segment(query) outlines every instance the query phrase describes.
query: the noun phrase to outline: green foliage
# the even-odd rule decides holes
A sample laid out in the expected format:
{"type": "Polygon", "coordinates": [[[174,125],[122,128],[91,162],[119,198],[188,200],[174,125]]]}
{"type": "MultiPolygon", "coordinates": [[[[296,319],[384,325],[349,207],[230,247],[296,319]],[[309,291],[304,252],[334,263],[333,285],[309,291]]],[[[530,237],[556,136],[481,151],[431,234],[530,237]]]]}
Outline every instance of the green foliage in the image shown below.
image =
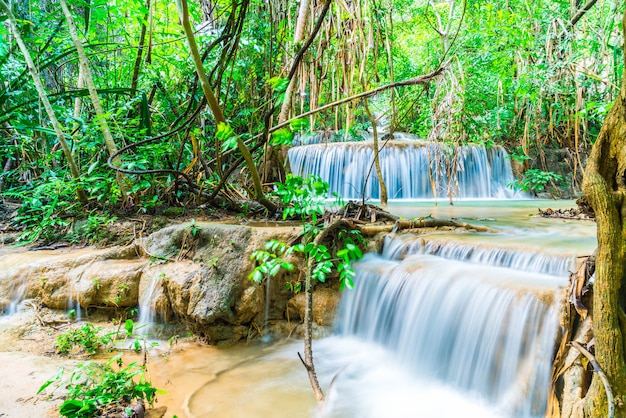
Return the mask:
{"type": "Polygon", "coordinates": [[[256,260],[260,264],[253,269],[248,278],[256,282],[262,282],[265,277],[274,277],[282,269],[290,271],[294,270],[294,265],[290,262],[281,257],[284,255],[288,256],[293,253],[296,249],[280,241],[276,240],[271,240],[265,243],[265,250],[257,250],[252,253],[250,257],[252,260],[256,260]]]}
{"type": "Polygon", "coordinates": [[[510,154],[509,155],[510,158],[521,163],[523,163],[526,161],[530,160],[531,158],[525,154],[523,149],[522,147],[518,147],[510,154]]]}
{"type": "Polygon", "coordinates": [[[191,219],[190,223],[189,224],[185,229],[187,231],[194,237],[196,237],[198,233],[202,228],[196,224],[196,223],[195,219],[191,219]]]}
{"type": "Polygon", "coordinates": [[[117,220],[117,216],[112,216],[106,213],[101,214],[96,214],[90,215],[85,221],[77,220],[74,221],[74,226],[66,237],[69,241],[75,243],[83,241],[94,244],[106,239],[110,234],[108,228],[117,220]]]}
{"type": "Polygon", "coordinates": [[[295,217],[299,217],[304,221],[306,218],[311,217],[313,226],[317,221],[317,216],[324,213],[325,205],[325,200],[328,194],[329,185],[318,176],[310,176],[305,178],[288,174],[284,183],[276,183],[276,194],[280,200],[285,206],[283,210],[283,219],[295,217]]]}
{"type": "MultiPolygon", "coordinates": [[[[109,406],[117,404],[128,406],[134,401],[139,400],[152,404],[159,390],[153,387],[148,379],[145,367],[132,363],[124,365],[121,359],[121,355],[117,355],[105,364],[96,363],[92,362],[81,364],[72,372],[68,384],[64,386],[67,392],[67,398],[60,407],[59,412],[62,416],[69,418],[85,418],[98,416],[109,406]]],[[[40,387],[38,394],[54,383],[62,385],[63,369],[56,376],[40,387]]]]}
{"type": "Polygon", "coordinates": [[[232,127],[228,124],[221,122],[217,124],[217,128],[215,136],[217,141],[222,144],[222,151],[226,151],[231,150],[237,148],[238,137],[235,133],[232,127]]]}
{"type": "Polygon", "coordinates": [[[78,349],[80,352],[84,352],[90,355],[95,355],[100,348],[111,343],[112,339],[111,334],[102,334],[102,328],[89,323],[87,323],[80,328],[71,329],[65,333],[59,334],[56,341],[56,347],[58,352],[63,355],[68,355],[78,349]]]}
{"type": "Polygon", "coordinates": [[[553,182],[557,184],[562,183],[564,180],[562,176],[553,172],[547,171],[542,171],[538,169],[529,169],[524,174],[523,178],[515,182],[514,187],[517,187],[524,191],[540,192],[544,190],[549,183],[553,182]]]}
{"type": "MultiPolygon", "coordinates": [[[[297,3],[285,1],[273,12],[264,2],[214,2],[212,29],[195,34],[211,81],[229,123],[216,126],[211,116],[199,106],[201,94],[172,2],[152,2],[148,11],[144,2],[136,0],[107,5],[99,1],[70,5],[89,56],[95,83],[118,148],[143,142],[121,153],[121,168],[140,171],[162,169],[171,171],[127,175],[128,196],[121,196],[115,173],[107,166],[108,153],[86,90],[77,85],[76,53],[65,24],[49,17],[61,15],[58,3],[35,9],[22,2],[12,2],[27,47],[36,56],[38,69],[46,81],[46,89],[78,165],[81,182],[71,181],[63,152],[41,107],[24,61],[5,25],[0,27],[0,168],[5,195],[25,203],[16,221],[24,228],[20,243],[59,238],[72,224],[71,218],[84,219],[97,213],[157,213],[164,205],[188,206],[201,205],[240,156],[236,149],[239,139],[249,143],[257,162],[261,161],[260,142],[251,139],[265,130],[267,110],[279,109],[289,82],[285,77],[299,43],[293,44],[293,24],[285,17],[297,15],[297,3]],[[137,43],[149,20],[150,48],[126,48],[137,43]],[[84,210],[76,201],[76,188],[84,189],[90,201],[84,210]],[[184,170],[197,185],[191,186],[171,172],[184,170]],[[153,132],[159,139],[143,143],[153,132]],[[83,101],[75,115],[74,100],[83,101]]],[[[304,56],[293,108],[296,114],[375,87],[433,72],[445,55],[446,70],[425,89],[419,86],[401,87],[370,98],[378,117],[392,121],[395,129],[453,142],[524,147],[526,153],[513,153],[513,159],[524,160],[541,147],[586,147],[593,142],[619,88],[624,65],[619,20],[624,4],[596,3],[576,25],[569,25],[571,4],[546,0],[530,3],[513,0],[504,7],[494,0],[470,1],[462,8],[452,3],[396,1],[363,3],[359,17],[343,11],[322,22],[321,33],[304,56]],[[341,56],[359,56],[358,60],[342,61],[341,56]]],[[[360,103],[354,103],[298,120],[271,134],[270,145],[291,145],[294,132],[325,129],[355,133],[369,124],[360,103]]],[[[245,170],[228,179],[245,196],[250,182],[245,170]]],[[[203,18],[199,3],[189,2],[191,18],[197,25],[203,18]]],[[[300,217],[295,207],[286,213],[286,218],[300,217]]],[[[89,234],[98,239],[98,232],[89,227],[89,234]]]]}
{"type": "MultiPolygon", "coordinates": [[[[85,354],[92,356],[105,349],[112,350],[117,343],[123,343],[134,337],[135,327],[135,322],[131,319],[126,319],[120,326],[119,331],[105,332],[103,328],[94,325],[90,323],[86,323],[81,327],[74,328],[58,335],[56,341],[56,348],[58,353],[65,356],[85,354]]],[[[132,341],[133,349],[138,352],[142,350],[142,346],[143,338],[135,337],[132,341]]],[[[75,311],[71,310],[68,314],[75,319],[75,311]]],[[[122,287],[118,292],[125,292],[128,287],[122,287]]]]}
{"type": "MultiPolygon", "coordinates": [[[[282,269],[290,271],[294,269],[294,265],[283,257],[298,253],[304,254],[306,262],[312,261],[311,278],[320,282],[326,282],[328,276],[338,272],[341,288],[352,288],[354,273],[350,263],[362,258],[363,254],[359,246],[362,242],[362,236],[358,230],[340,231],[335,249],[330,249],[322,244],[315,244],[314,239],[323,228],[318,223],[318,216],[324,213],[325,207],[325,199],[328,193],[328,184],[315,176],[304,178],[289,174],[285,182],[276,184],[276,193],[285,205],[283,212],[283,219],[296,216],[301,218],[303,225],[303,242],[292,246],[277,240],[270,240],[265,245],[265,250],[257,250],[251,254],[251,258],[259,263],[249,275],[249,279],[260,282],[266,277],[273,277],[282,269]]],[[[289,288],[296,292],[300,291],[301,283],[288,282],[289,288]]]]}
{"type": "Polygon", "coordinates": [[[52,172],[47,172],[46,181],[33,187],[25,187],[4,193],[8,196],[22,199],[23,204],[18,211],[18,215],[15,219],[25,230],[17,236],[18,241],[29,243],[39,239],[50,240],[57,236],[59,230],[68,227],[69,221],[61,217],[61,214],[69,214],[79,206],[75,199],[76,183],[57,176],[52,172]]]}
{"type": "Polygon", "coordinates": [[[293,133],[289,129],[285,128],[281,128],[271,133],[271,143],[273,146],[288,145],[292,144],[293,137],[293,133]]]}

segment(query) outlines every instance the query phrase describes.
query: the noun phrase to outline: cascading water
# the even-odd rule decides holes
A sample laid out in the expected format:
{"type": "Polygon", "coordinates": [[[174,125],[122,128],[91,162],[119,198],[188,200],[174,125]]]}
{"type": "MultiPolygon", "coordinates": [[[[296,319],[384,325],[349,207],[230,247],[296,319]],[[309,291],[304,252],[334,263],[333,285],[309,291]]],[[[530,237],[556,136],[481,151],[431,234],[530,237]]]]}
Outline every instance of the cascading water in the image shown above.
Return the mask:
{"type": "Polygon", "coordinates": [[[521,250],[517,248],[496,247],[478,244],[473,244],[448,240],[434,240],[427,238],[408,235],[394,237],[389,236],[385,239],[383,255],[387,258],[400,259],[413,254],[430,254],[453,260],[466,261],[470,263],[504,267],[527,272],[561,276],[567,276],[575,267],[576,259],[575,255],[553,254],[537,250],[521,250]]]}
{"type": "Polygon", "coordinates": [[[20,281],[18,285],[14,287],[10,293],[11,297],[10,302],[6,310],[6,314],[10,316],[17,313],[19,306],[20,302],[22,302],[27,291],[27,281],[20,281]]]}
{"type": "Polygon", "coordinates": [[[160,286],[162,277],[160,274],[153,277],[147,275],[142,280],[140,284],[141,289],[139,298],[138,311],[138,322],[135,328],[139,335],[149,335],[152,330],[156,317],[155,297],[160,286]]]}
{"type": "MultiPolygon", "coordinates": [[[[507,198],[516,197],[515,192],[508,187],[514,178],[506,151],[500,145],[488,149],[483,146],[468,145],[454,148],[446,145],[414,141],[399,141],[393,140],[386,143],[379,153],[382,173],[390,199],[420,199],[445,198],[449,195],[460,198],[507,198]]],[[[330,184],[330,194],[335,193],[347,199],[358,199],[362,197],[379,199],[379,183],[374,171],[370,172],[373,159],[373,143],[369,141],[343,143],[331,143],[294,147],[289,150],[289,159],[293,173],[301,176],[318,175],[330,184]]]]}
{"type": "MultiPolygon", "coordinates": [[[[381,346],[392,354],[393,358],[414,376],[453,387],[462,393],[481,398],[501,417],[541,417],[545,412],[550,375],[552,350],[558,326],[555,304],[557,288],[567,283],[563,277],[522,272],[506,268],[471,264],[430,255],[417,254],[406,257],[402,260],[391,260],[372,255],[358,265],[355,290],[344,293],[338,315],[338,332],[345,337],[354,337],[381,346]]],[[[415,416],[420,416],[418,406],[415,416]]]]}
{"type": "Polygon", "coordinates": [[[79,301],[79,296],[77,291],[73,289],[70,293],[67,304],[67,310],[70,316],[74,319],[78,321],[82,320],[82,312],[81,307],[79,301]]]}

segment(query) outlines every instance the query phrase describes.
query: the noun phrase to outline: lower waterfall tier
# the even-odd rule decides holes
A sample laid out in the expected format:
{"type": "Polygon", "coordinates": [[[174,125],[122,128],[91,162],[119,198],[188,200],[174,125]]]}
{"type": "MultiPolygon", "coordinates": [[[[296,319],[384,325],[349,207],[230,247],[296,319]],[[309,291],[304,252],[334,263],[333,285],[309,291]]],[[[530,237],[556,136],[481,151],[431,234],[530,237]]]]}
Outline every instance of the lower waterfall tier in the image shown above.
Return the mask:
{"type": "Polygon", "coordinates": [[[415,376],[436,381],[482,398],[506,417],[542,417],[546,408],[552,352],[558,325],[555,302],[559,286],[566,284],[566,279],[555,276],[522,272],[507,268],[476,265],[429,255],[411,255],[402,260],[384,260],[377,256],[368,257],[358,266],[355,290],[344,293],[339,312],[338,328],[341,335],[354,337],[380,345],[391,352],[395,359],[415,376]]]}

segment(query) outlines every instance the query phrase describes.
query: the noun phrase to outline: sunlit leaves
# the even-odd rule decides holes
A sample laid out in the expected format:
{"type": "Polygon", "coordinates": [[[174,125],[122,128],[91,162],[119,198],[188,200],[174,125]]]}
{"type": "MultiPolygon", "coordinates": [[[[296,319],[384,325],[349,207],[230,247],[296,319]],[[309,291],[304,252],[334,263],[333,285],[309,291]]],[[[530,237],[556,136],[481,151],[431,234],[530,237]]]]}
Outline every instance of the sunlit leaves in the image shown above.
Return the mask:
{"type": "Polygon", "coordinates": [[[286,145],[291,145],[293,138],[293,134],[288,128],[282,128],[271,133],[271,137],[272,135],[271,145],[275,146],[286,145]]]}
{"type": "Polygon", "coordinates": [[[260,263],[248,276],[248,278],[256,282],[262,282],[265,277],[272,277],[278,274],[281,269],[289,271],[294,270],[294,265],[290,262],[282,258],[283,255],[290,255],[294,250],[294,248],[278,240],[271,240],[265,243],[265,250],[259,250],[255,251],[251,254],[250,258],[260,263]]]}
{"type": "Polygon", "coordinates": [[[290,121],[290,126],[293,131],[298,131],[305,130],[309,129],[310,125],[309,120],[306,118],[297,118],[290,121]]]}
{"type": "Polygon", "coordinates": [[[268,83],[271,87],[276,93],[284,93],[286,90],[289,84],[289,80],[284,78],[277,77],[273,77],[268,80],[268,83]]]}
{"type": "Polygon", "coordinates": [[[237,147],[238,136],[234,132],[233,128],[227,123],[219,122],[217,126],[216,134],[215,135],[218,142],[222,144],[222,151],[227,151],[233,149],[237,147]]]}

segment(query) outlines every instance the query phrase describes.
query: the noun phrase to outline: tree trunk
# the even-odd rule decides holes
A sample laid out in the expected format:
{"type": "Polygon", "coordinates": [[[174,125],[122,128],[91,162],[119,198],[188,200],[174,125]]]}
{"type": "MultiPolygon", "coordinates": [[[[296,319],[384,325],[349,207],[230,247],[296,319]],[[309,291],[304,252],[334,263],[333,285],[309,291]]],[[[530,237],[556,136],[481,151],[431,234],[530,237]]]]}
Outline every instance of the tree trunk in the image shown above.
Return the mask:
{"type": "MultiPolygon", "coordinates": [[[[309,2],[311,0],[300,0],[298,15],[296,25],[293,42],[298,50],[297,46],[304,38],[305,28],[308,20],[309,2]]],[[[297,81],[297,77],[293,76],[291,79],[285,92],[283,101],[278,119],[278,123],[285,122],[288,118],[293,98],[294,91],[297,81]]]]}
{"type": "MultiPolygon", "coordinates": [[[[80,177],[79,171],[72,155],[71,150],[66,140],[55,113],[48,98],[44,87],[38,72],[28,50],[21,37],[15,19],[9,6],[2,0],[0,0],[0,9],[3,9],[7,14],[10,29],[23,55],[41,101],[49,118],[63,152],[68,164],[72,177],[78,181],[80,177]]],[[[84,191],[81,187],[77,187],[77,197],[83,203],[87,203],[88,199],[84,191]]]]}
{"type": "MultiPolygon", "coordinates": [[[[203,65],[201,56],[198,49],[189,19],[187,0],[176,0],[176,4],[181,22],[190,48],[190,52],[194,61],[195,67],[206,99],[213,114],[217,124],[226,122],[223,112],[215,95],[213,92],[203,65]]],[[[265,197],[258,171],[255,165],[250,151],[241,138],[237,138],[237,146],[245,161],[251,176],[256,200],[273,213],[278,209],[270,200],[265,197]]],[[[219,154],[219,149],[215,151],[219,154]]]]}
{"type": "MultiPolygon", "coordinates": [[[[388,199],[386,185],[383,177],[381,168],[380,164],[378,142],[379,144],[378,137],[377,121],[369,109],[368,98],[364,98],[364,108],[367,116],[372,126],[373,132],[373,142],[374,162],[376,169],[377,177],[379,182],[380,196],[380,203],[383,207],[387,206],[387,201],[388,199]]],[[[365,201],[365,187],[367,182],[367,178],[363,187],[362,200],[363,198],[363,205],[365,201]]]]}
{"type": "MultiPolygon", "coordinates": [[[[79,64],[82,70],[83,78],[89,92],[89,94],[96,116],[97,121],[103,136],[105,144],[110,155],[116,154],[118,150],[110,130],[94,83],[87,56],[78,35],[75,23],[65,0],[60,0],[60,4],[67,22],[70,34],[78,54],[79,64]]],[[[118,171],[116,174],[117,181],[123,201],[127,200],[127,191],[124,174],[118,171]]],[[[117,165],[121,165],[121,159],[117,157],[113,160],[117,165]]]]}
{"type": "Polygon", "coordinates": [[[133,68],[133,72],[131,80],[131,89],[137,89],[138,84],[139,74],[141,66],[142,57],[145,44],[145,38],[147,30],[147,26],[146,23],[148,20],[151,12],[150,11],[151,4],[150,0],[146,0],[146,6],[147,10],[143,21],[142,22],[136,58],[133,68]]]}
{"type": "MultiPolygon", "coordinates": [[[[589,157],[583,181],[583,193],[594,210],[597,221],[598,255],[593,288],[593,309],[592,309],[596,359],[605,372],[615,395],[616,405],[616,417],[626,417],[626,376],[625,343],[626,327],[624,311],[625,294],[624,265],[625,261],[626,231],[624,221],[626,217],[626,205],[623,198],[626,188],[626,83],[623,78],[621,91],[612,108],[606,118],[589,157]]],[[[586,398],[585,415],[591,417],[606,416],[608,408],[605,392],[599,379],[594,375],[592,385],[586,398]]]]}

